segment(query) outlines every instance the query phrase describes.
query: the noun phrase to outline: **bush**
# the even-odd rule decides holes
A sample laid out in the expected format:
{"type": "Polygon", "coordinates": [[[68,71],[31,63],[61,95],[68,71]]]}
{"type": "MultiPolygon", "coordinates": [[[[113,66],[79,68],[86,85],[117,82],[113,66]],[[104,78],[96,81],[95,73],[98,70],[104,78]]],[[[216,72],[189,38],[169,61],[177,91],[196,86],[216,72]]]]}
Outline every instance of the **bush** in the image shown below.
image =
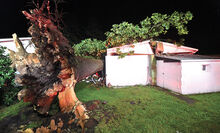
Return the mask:
{"type": "Polygon", "coordinates": [[[76,44],[73,46],[75,53],[76,56],[80,56],[98,58],[100,59],[102,56],[106,51],[107,47],[104,45],[106,44],[105,41],[103,41],[95,39],[88,38],[88,39],[83,40],[78,44],[76,44]]]}
{"type": "Polygon", "coordinates": [[[20,89],[20,88],[15,86],[14,80],[15,74],[14,75],[15,70],[10,67],[11,63],[10,57],[3,52],[5,52],[5,48],[0,46],[0,92],[1,104],[10,105],[15,102],[17,98],[16,99],[17,94],[20,89]]]}

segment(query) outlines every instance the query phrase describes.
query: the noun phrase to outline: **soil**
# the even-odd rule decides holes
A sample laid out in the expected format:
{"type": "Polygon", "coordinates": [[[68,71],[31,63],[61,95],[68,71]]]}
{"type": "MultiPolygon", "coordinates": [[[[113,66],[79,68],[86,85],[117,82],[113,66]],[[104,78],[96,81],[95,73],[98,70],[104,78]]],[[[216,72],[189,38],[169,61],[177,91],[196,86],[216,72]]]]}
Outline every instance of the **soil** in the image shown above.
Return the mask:
{"type": "MultiPolygon", "coordinates": [[[[0,132],[3,133],[21,133],[28,128],[32,128],[33,131],[36,131],[36,129],[41,127],[41,126],[50,128],[50,124],[51,120],[55,120],[55,124],[57,124],[57,126],[60,120],[64,123],[61,129],[63,133],[81,133],[82,131],[81,127],[77,124],[77,120],[74,119],[75,117],[73,113],[62,113],[59,111],[56,113],[52,115],[40,115],[38,112],[34,111],[33,107],[32,105],[28,105],[19,112],[16,116],[8,117],[7,117],[0,121],[0,132]],[[38,124],[36,128],[36,126],[33,128],[29,126],[34,124],[38,124]]],[[[93,133],[95,130],[95,128],[104,118],[106,123],[107,122],[113,117],[114,108],[110,107],[107,103],[108,102],[104,101],[94,100],[95,101],[91,101],[84,103],[87,109],[90,118],[87,121],[85,125],[85,132],[88,133],[93,133]]]]}

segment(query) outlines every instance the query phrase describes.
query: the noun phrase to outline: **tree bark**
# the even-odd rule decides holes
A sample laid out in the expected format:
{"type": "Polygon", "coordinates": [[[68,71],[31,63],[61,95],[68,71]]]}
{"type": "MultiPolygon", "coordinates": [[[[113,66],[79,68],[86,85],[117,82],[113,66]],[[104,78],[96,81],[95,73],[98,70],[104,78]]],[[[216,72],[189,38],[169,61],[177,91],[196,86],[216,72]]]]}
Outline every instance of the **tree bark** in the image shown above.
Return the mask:
{"type": "Polygon", "coordinates": [[[36,105],[39,113],[43,114],[47,114],[51,104],[54,98],[58,95],[59,101],[59,105],[62,112],[74,112],[77,119],[79,119],[78,125],[79,123],[84,130],[85,120],[89,118],[86,112],[86,109],[78,99],[74,91],[75,84],[80,80],[98,71],[102,70],[103,66],[103,62],[101,60],[89,59],[85,59],[81,57],[75,57],[74,52],[68,41],[58,29],[49,13],[45,13],[44,7],[48,6],[47,0],[44,0],[42,6],[38,9],[30,10],[30,13],[23,11],[23,13],[26,17],[32,23],[28,31],[32,37],[32,41],[36,49],[34,54],[27,53],[17,35],[13,33],[13,38],[16,45],[17,51],[10,51],[10,56],[13,62],[12,66],[16,68],[19,73],[16,77],[15,81],[20,84],[27,88],[22,90],[18,93],[18,98],[22,99],[26,102],[31,102],[36,105]]]}
{"type": "Polygon", "coordinates": [[[150,45],[154,54],[150,56],[150,81],[151,85],[156,85],[157,83],[157,69],[156,56],[162,54],[164,50],[163,45],[163,43],[162,42],[152,41],[151,39],[150,44],[150,45]]]}

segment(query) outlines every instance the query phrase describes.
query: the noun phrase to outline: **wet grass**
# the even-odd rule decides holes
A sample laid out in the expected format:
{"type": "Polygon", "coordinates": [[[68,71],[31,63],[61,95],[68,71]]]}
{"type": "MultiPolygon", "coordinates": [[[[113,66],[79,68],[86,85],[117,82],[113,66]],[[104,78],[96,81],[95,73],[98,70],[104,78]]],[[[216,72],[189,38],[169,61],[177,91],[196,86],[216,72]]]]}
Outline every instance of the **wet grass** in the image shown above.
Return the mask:
{"type": "Polygon", "coordinates": [[[25,103],[21,101],[13,105],[0,109],[0,120],[1,120],[6,117],[10,116],[14,116],[18,114],[21,110],[23,108],[30,104],[31,103],[25,103]]]}
{"type": "Polygon", "coordinates": [[[133,132],[140,133],[146,132],[151,133],[174,133],[178,132],[185,133],[192,133],[196,132],[201,133],[216,133],[220,132],[220,93],[203,94],[199,95],[194,95],[186,96],[196,100],[195,104],[190,104],[173,96],[163,92],[151,86],[138,86],[121,88],[115,89],[103,87],[99,88],[83,83],[81,83],[76,86],[76,91],[78,98],[84,102],[92,100],[99,100],[106,101],[108,105],[114,107],[114,116],[107,122],[103,119],[96,128],[96,132],[112,133],[116,132],[120,132],[133,133],[133,132]]]}
{"type": "MultiPolygon", "coordinates": [[[[99,121],[98,125],[96,127],[95,132],[100,133],[100,132],[105,133],[134,133],[141,133],[145,132],[150,133],[220,133],[220,93],[213,93],[207,94],[193,95],[185,96],[195,100],[196,102],[192,104],[188,104],[187,102],[167,93],[156,87],[148,86],[137,86],[120,88],[116,89],[103,87],[97,87],[93,85],[82,82],[77,84],[76,89],[75,87],[77,97],[83,102],[86,102],[95,100],[99,100],[105,103],[101,111],[96,111],[94,114],[98,116],[93,117],[99,121]]],[[[30,103],[26,103],[20,102],[16,104],[5,108],[0,109],[0,120],[8,116],[14,116],[25,107],[30,103]]],[[[41,121],[36,121],[25,126],[32,128],[38,127],[41,121]]]]}

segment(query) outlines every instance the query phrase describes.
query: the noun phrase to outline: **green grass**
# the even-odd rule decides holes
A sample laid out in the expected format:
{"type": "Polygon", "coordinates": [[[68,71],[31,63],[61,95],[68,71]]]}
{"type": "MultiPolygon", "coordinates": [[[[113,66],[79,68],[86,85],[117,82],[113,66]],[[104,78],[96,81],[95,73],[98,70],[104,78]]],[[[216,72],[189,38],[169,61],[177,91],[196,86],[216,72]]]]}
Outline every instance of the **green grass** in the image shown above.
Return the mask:
{"type": "Polygon", "coordinates": [[[27,125],[24,126],[24,130],[25,129],[31,128],[30,129],[41,127],[42,123],[41,121],[37,121],[35,122],[31,122],[27,125]]]}
{"type": "MultiPolygon", "coordinates": [[[[107,102],[106,109],[109,109],[112,114],[113,111],[112,117],[104,118],[99,123],[96,128],[95,132],[98,133],[143,133],[220,133],[220,93],[213,93],[207,94],[193,95],[187,96],[196,100],[196,103],[192,104],[187,104],[186,102],[157,89],[156,87],[148,86],[139,86],[119,88],[117,89],[102,87],[95,87],[89,84],[82,82],[77,84],[75,89],[77,97],[83,102],[94,100],[99,100],[107,102]]],[[[26,103],[20,102],[18,103],[0,110],[0,120],[7,116],[13,116],[17,114],[21,109],[30,103],[26,103]]],[[[29,128],[38,127],[41,123],[35,122],[28,125],[29,128]]],[[[103,112],[96,112],[98,118],[105,115],[99,114],[103,112]]]]}
{"type": "Polygon", "coordinates": [[[1,109],[0,112],[0,120],[1,120],[6,117],[9,116],[14,116],[18,114],[21,110],[21,109],[30,104],[31,103],[25,103],[21,101],[15,104],[1,109]]]}
{"type": "Polygon", "coordinates": [[[114,115],[111,120],[106,123],[104,119],[100,122],[96,128],[96,132],[111,133],[117,132],[128,133],[170,133],[174,133],[178,132],[185,133],[209,133],[213,132],[215,133],[220,132],[220,93],[216,93],[196,95],[187,96],[194,99],[197,101],[195,104],[188,104],[184,101],[178,99],[178,98],[168,95],[168,94],[158,90],[151,86],[138,86],[121,88],[115,89],[111,89],[104,87],[98,89],[88,84],[83,83],[79,83],[76,87],[76,92],[79,99],[84,102],[92,100],[98,100],[107,101],[107,104],[115,108],[114,115]]]}

